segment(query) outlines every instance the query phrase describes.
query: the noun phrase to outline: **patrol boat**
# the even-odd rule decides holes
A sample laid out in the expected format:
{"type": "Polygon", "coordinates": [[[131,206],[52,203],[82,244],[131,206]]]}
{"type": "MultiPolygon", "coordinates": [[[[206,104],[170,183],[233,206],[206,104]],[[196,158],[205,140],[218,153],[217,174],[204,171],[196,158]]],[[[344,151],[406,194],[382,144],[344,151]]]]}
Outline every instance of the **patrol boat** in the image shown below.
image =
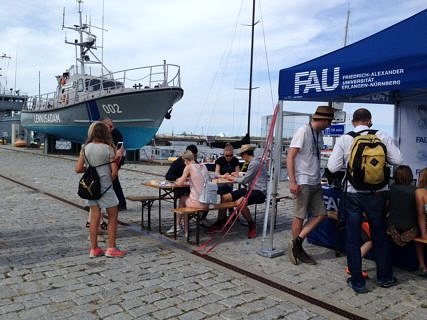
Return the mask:
{"type": "Polygon", "coordinates": [[[87,136],[87,131],[90,123],[105,117],[110,117],[123,135],[126,149],[131,150],[138,149],[150,142],[156,133],[164,118],[170,118],[173,105],[182,98],[183,92],[180,81],[180,66],[164,62],[161,64],[144,67],[140,67],[114,72],[109,71],[95,54],[97,37],[91,32],[91,25],[82,22],[81,0],[77,0],[78,4],[79,24],[69,27],[62,25],[62,29],[69,29],[78,33],[78,40],[64,42],[77,47],[75,64],[57,77],[57,87],[55,91],[50,93],[29,97],[21,113],[21,123],[24,128],[65,139],[77,143],[83,143],[87,136]],[[100,66],[100,74],[92,75],[94,65],[100,66]]]}
{"type": "MultiPolygon", "coordinates": [[[[20,113],[27,99],[27,95],[19,90],[14,89],[7,86],[7,74],[3,74],[3,62],[0,68],[0,143],[4,144],[12,138],[12,124],[19,125],[20,123],[20,113]]],[[[10,59],[12,58],[5,53],[1,53],[0,56],[0,62],[10,59]]]]}

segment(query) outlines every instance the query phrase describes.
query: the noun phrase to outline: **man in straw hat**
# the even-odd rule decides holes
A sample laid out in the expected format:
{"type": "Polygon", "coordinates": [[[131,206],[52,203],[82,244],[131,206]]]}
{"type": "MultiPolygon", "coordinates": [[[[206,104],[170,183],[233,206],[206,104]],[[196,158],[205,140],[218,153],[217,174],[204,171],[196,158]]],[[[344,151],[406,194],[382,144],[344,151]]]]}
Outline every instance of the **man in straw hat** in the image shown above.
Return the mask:
{"type": "Polygon", "coordinates": [[[297,130],[292,139],[287,156],[287,167],[289,179],[290,192],[295,195],[295,203],[294,216],[292,224],[292,239],[289,243],[288,248],[288,255],[291,262],[296,265],[300,262],[311,264],[316,264],[315,260],[308,255],[303,248],[302,244],[307,235],[326,217],[326,211],[324,203],[321,185],[320,164],[321,155],[320,151],[323,146],[323,136],[322,131],[331,125],[334,115],[333,107],[328,106],[318,106],[309,123],[304,125],[297,130]],[[312,212],[312,217],[306,220],[308,210],[312,212]]]}
{"type": "MultiPolygon", "coordinates": [[[[243,216],[248,222],[248,238],[256,238],[256,225],[253,220],[247,205],[264,203],[266,198],[268,178],[266,166],[261,163],[261,158],[254,156],[255,145],[246,144],[241,146],[239,152],[244,161],[249,162],[247,171],[245,175],[241,177],[237,177],[232,174],[227,179],[233,182],[250,186],[250,185],[256,176],[259,168],[261,166],[261,172],[249,197],[246,206],[242,208],[241,212],[243,216]]],[[[223,195],[220,201],[224,202],[237,201],[238,205],[242,202],[248,191],[247,187],[239,189],[223,195]]],[[[218,218],[222,227],[225,222],[225,217],[222,217],[222,222],[219,216],[218,218]]]]}

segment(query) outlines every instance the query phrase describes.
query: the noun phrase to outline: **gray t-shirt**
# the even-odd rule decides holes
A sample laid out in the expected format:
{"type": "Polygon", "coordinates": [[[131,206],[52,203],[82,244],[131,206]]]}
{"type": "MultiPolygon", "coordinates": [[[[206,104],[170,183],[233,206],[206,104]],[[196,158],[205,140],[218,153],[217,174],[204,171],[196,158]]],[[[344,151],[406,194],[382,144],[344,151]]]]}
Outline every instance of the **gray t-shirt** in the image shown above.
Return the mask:
{"type": "Polygon", "coordinates": [[[96,168],[97,171],[100,178],[101,188],[102,193],[108,188],[109,188],[106,192],[100,199],[96,200],[88,200],[88,205],[97,205],[102,208],[107,208],[112,207],[118,204],[118,200],[112,187],[111,168],[109,163],[114,160],[115,153],[113,148],[103,143],[88,143],[84,148],[85,154],[86,156],[85,161],[85,165],[88,166],[88,160],[91,166],[103,165],[96,168]]]}
{"type": "MultiPolygon", "coordinates": [[[[237,183],[248,184],[252,183],[253,179],[254,179],[258,171],[258,169],[261,164],[261,158],[259,157],[253,157],[250,162],[246,173],[243,177],[239,177],[235,180],[237,183]]],[[[265,194],[267,193],[268,175],[266,167],[264,164],[262,164],[261,171],[260,175],[254,187],[254,190],[258,190],[264,193],[265,194]]]]}

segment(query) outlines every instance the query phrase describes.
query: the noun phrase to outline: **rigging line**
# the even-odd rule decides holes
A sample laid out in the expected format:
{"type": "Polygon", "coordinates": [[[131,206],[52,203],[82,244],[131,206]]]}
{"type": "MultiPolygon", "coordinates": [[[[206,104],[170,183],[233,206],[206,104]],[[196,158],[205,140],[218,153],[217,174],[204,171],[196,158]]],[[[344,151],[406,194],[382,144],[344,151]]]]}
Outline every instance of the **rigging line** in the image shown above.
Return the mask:
{"type": "MultiPolygon", "coordinates": [[[[220,70],[225,70],[229,64],[231,53],[231,49],[235,40],[239,18],[241,14],[242,9],[244,0],[242,0],[235,22],[233,30],[219,61],[213,80],[208,90],[208,93],[203,103],[196,122],[195,123],[196,127],[200,122],[200,118],[206,115],[205,110],[214,87],[219,81],[220,70]]],[[[214,108],[218,100],[219,93],[214,100],[214,102],[211,101],[212,108],[210,114],[209,120],[206,131],[208,131],[214,114],[214,108]]]]}
{"type": "Polygon", "coordinates": [[[264,51],[266,60],[267,68],[267,72],[269,81],[270,93],[271,100],[271,104],[273,107],[273,111],[275,107],[275,103],[273,99],[273,93],[271,75],[267,49],[265,31],[264,27],[263,18],[261,4],[261,0],[259,0],[258,4],[259,8],[261,24],[262,33],[263,35],[264,51]]]}
{"type": "MultiPolygon", "coordinates": [[[[225,71],[222,74],[223,78],[227,78],[227,70],[232,70],[232,67],[230,67],[230,61],[232,61],[232,51],[236,49],[234,49],[237,37],[239,23],[244,7],[245,0],[242,0],[235,21],[234,28],[229,44],[228,49],[225,53],[225,57],[224,62],[221,69],[225,71]]],[[[210,128],[212,122],[216,123],[216,117],[218,116],[218,112],[216,112],[217,108],[219,104],[218,101],[223,95],[220,92],[216,95],[212,105],[210,117],[208,119],[208,128],[210,128]]],[[[227,82],[221,82],[218,90],[221,91],[225,91],[225,95],[229,95],[224,87],[224,83],[226,86],[227,82]]],[[[231,72],[234,76],[234,83],[236,80],[236,78],[239,73],[237,72],[231,72]]],[[[232,106],[234,111],[235,105],[235,96],[233,93],[233,102],[232,106]]],[[[235,124],[234,119],[234,112],[233,115],[233,128],[235,124]]],[[[220,115],[223,116],[223,114],[220,115]]]]}

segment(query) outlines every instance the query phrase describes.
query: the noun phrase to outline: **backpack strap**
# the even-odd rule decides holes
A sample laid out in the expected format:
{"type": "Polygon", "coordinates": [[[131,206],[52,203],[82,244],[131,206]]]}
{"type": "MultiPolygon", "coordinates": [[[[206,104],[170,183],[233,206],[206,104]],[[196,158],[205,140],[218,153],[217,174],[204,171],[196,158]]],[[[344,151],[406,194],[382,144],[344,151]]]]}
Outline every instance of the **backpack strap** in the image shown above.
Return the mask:
{"type": "Polygon", "coordinates": [[[349,135],[354,138],[359,135],[360,135],[360,132],[351,131],[346,134],[349,135]]]}
{"type": "MultiPolygon", "coordinates": [[[[109,185],[111,186],[109,186],[101,193],[101,197],[100,198],[112,187],[112,184],[109,185]]],[[[102,166],[115,162],[116,161],[110,161],[112,162],[108,162],[97,166],[91,166],[96,168],[102,166]]],[[[91,165],[85,153],[85,148],[83,148],[83,153],[86,160],[89,165],[90,167],[91,165]]]]}
{"type": "Polygon", "coordinates": [[[92,166],[89,161],[85,153],[85,148],[83,148],[83,152],[85,159],[89,165],[90,166],[97,168],[98,167],[113,163],[114,161],[115,163],[114,159],[113,161],[102,164],[96,166],[92,166]]]}
{"type": "Polygon", "coordinates": [[[101,194],[101,195],[100,199],[112,186],[112,184],[110,184],[110,186],[105,189],[101,194]]]}
{"type": "Polygon", "coordinates": [[[83,151],[84,157],[86,161],[89,165],[90,167],[91,165],[85,153],[85,148],[83,148],[83,151]]]}
{"type": "Polygon", "coordinates": [[[367,132],[367,134],[371,134],[375,135],[376,134],[378,130],[368,129],[364,129],[366,130],[362,130],[358,132],[352,131],[348,132],[347,135],[349,135],[353,137],[354,139],[357,135],[358,136],[363,132],[367,132]]]}

